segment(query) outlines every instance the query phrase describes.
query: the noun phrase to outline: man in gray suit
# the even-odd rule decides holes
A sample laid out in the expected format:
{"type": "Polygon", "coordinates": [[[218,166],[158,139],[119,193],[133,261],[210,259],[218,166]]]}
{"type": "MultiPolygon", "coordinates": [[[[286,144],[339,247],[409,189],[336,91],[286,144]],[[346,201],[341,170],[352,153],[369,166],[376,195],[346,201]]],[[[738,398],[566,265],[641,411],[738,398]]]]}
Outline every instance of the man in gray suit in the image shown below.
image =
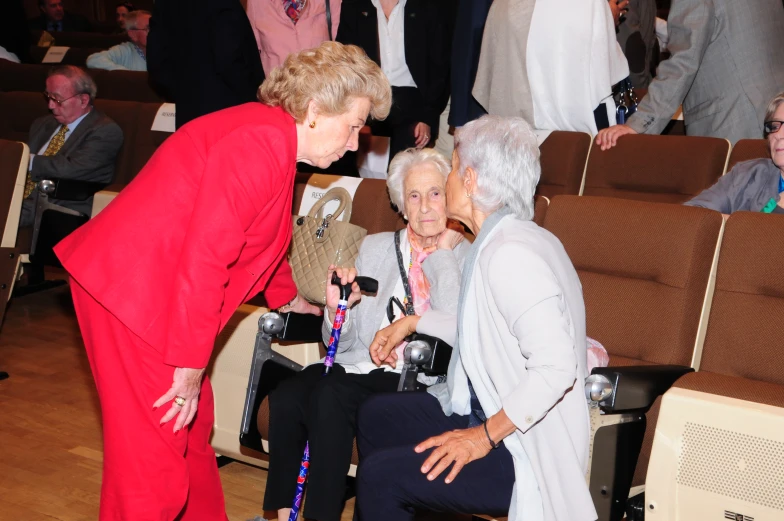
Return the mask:
{"type": "MultiPolygon", "coordinates": [[[[123,133],[119,126],[104,114],[94,108],[93,103],[97,90],[94,80],[83,70],[73,66],[60,66],[52,69],[46,81],[46,96],[51,114],[37,119],[32,123],[29,135],[29,144],[31,155],[20,223],[21,227],[32,226],[35,210],[34,183],[47,178],[58,178],[109,183],[113,180],[115,161],[123,142],[123,133]]],[[[50,200],[56,204],[72,209],[89,216],[92,208],[92,198],[85,201],[72,201],[50,200]]]]}
{"type": "Polygon", "coordinates": [[[742,138],[763,138],[763,119],[768,103],[784,86],[784,8],[780,0],[674,0],[668,20],[670,58],[659,65],[657,75],[634,115],[630,117],[626,125],[618,125],[601,131],[595,141],[605,150],[614,146],[619,136],[636,133],[660,134],[682,103],[687,135],[723,137],[734,143],[742,138]]]}

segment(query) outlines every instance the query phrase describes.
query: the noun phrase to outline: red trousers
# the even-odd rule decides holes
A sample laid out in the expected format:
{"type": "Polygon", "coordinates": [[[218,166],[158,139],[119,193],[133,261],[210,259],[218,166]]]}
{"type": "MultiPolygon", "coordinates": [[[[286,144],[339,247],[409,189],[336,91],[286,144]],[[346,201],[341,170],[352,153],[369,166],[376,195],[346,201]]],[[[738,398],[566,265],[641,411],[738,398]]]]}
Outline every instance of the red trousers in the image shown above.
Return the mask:
{"type": "Polygon", "coordinates": [[[75,280],[71,279],[73,301],[98,393],[102,410],[104,457],[99,521],[227,521],[222,489],[214,452],[208,442],[214,420],[214,405],[212,389],[206,376],[201,388],[198,412],[189,427],[173,434],[174,419],[160,427],[160,419],[171,408],[171,402],[153,411],[153,403],[171,388],[174,368],[163,363],[161,354],[133,333],[83,289],[75,280]]]}

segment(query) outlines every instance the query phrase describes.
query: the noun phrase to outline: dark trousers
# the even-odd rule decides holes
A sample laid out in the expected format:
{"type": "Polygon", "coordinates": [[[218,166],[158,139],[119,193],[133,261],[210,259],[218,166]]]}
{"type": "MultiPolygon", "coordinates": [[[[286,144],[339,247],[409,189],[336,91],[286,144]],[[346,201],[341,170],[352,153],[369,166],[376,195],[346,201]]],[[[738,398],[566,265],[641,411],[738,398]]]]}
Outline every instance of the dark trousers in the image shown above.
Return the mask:
{"type": "MultiPolygon", "coordinates": [[[[398,152],[416,146],[416,139],[414,135],[414,128],[416,124],[423,121],[424,113],[424,101],[418,88],[414,87],[400,87],[392,86],[392,104],[389,115],[384,121],[372,122],[371,127],[373,135],[390,137],[390,162],[398,152]]],[[[431,140],[437,129],[431,128],[431,140]]]]}
{"type": "Polygon", "coordinates": [[[310,462],[304,517],[320,521],[339,521],[343,509],[346,476],[350,466],[356,429],[357,410],[364,399],[374,393],[395,391],[400,377],[398,373],[379,370],[366,374],[346,374],[344,369],[336,363],[330,375],[322,377],[324,365],[317,364],[306,368],[296,376],[285,381],[270,394],[269,469],[264,501],[264,510],[274,510],[291,507],[295,493],[297,477],[305,445],[309,440],[310,462]]]}
{"type": "Polygon", "coordinates": [[[515,479],[513,458],[503,444],[483,458],[467,464],[454,481],[447,485],[444,481],[449,469],[431,482],[419,470],[431,451],[420,454],[414,453],[414,447],[426,439],[450,430],[463,429],[468,426],[468,416],[445,416],[437,399],[427,393],[398,393],[371,396],[360,407],[357,439],[360,456],[360,463],[357,479],[357,505],[359,521],[396,521],[413,520],[415,511],[419,510],[452,513],[473,514],[506,515],[509,508],[515,479]]]}

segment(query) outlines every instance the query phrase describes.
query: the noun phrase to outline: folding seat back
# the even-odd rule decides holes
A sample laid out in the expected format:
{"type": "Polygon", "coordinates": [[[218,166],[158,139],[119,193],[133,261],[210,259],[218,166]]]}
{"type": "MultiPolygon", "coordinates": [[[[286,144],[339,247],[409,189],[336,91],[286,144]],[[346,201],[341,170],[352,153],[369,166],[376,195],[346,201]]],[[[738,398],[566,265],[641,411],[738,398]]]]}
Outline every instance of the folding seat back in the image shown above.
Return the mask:
{"type": "MultiPolygon", "coordinates": [[[[633,366],[654,364],[692,366],[703,337],[706,323],[702,308],[710,296],[709,283],[717,255],[723,220],[720,214],[706,209],[619,199],[594,197],[557,196],[551,202],[546,214],[544,227],[556,235],[563,244],[579,275],[582,284],[586,309],[587,334],[604,345],[610,356],[609,366],[633,366]]],[[[633,483],[641,484],[644,480],[658,409],[658,401],[647,414],[648,425],[633,483]]]]}
{"type": "Polygon", "coordinates": [[[99,71],[95,69],[91,69],[89,73],[93,74],[100,73],[95,78],[98,85],[99,97],[116,100],[135,101],[149,103],[159,103],[163,101],[162,97],[156,93],[149,82],[149,76],[147,72],[143,71],[127,71],[123,70],[109,71],[99,71]]]}
{"type": "Polygon", "coordinates": [[[8,92],[17,91],[34,92],[39,93],[45,91],[45,82],[50,66],[46,65],[28,64],[18,64],[4,60],[0,60],[0,91],[8,92]]]}
{"type": "Polygon", "coordinates": [[[0,139],[0,291],[0,325],[2,325],[5,309],[13,288],[19,264],[19,251],[15,248],[28,162],[29,164],[29,150],[26,144],[0,139]]]}
{"type": "Polygon", "coordinates": [[[654,202],[682,203],[714,184],[724,172],[730,148],[729,141],[717,138],[688,136],[631,135],[620,138],[616,146],[603,152],[594,142],[588,160],[582,195],[603,196],[654,202]]]}
{"type": "MultiPolygon", "coordinates": [[[[127,35],[123,33],[119,34],[105,34],[90,32],[81,32],[64,31],[60,32],[50,33],[54,37],[54,41],[53,45],[73,47],[94,47],[106,49],[113,46],[128,40],[127,35]]],[[[43,31],[40,30],[31,31],[32,42],[38,42],[43,31]]]]}
{"type": "Polygon", "coordinates": [[[684,376],[663,397],[646,483],[646,519],[684,520],[689,519],[784,519],[784,358],[781,347],[781,325],[784,321],[784,246],[779,239],[784,233],[784,216],[737,211],[728,218],[722,245],[708,327],[698,371],[684,376]]]}
{"type": "MultiPolygon", "coordinates": [[[[45,87],[36,92],[10,92],[0,93],[0,135],[0,139],[15,141],[28,142],[30,126],[34,120],[49,113],[46,102],[41,93],[45,87]]],[[[31,151],[35,154],[39,151],[31,151]]]]}
{"type": "Polygon", "coordinates": [[[546,196],[536,195],[534,202],[534,213],[533,220],[538,226],[543,226],[545,217],[550,201],[546,196]]]}
{"type": "Polygon", "coordinates": [[[116,160],[114,183],[119,179],[132,178],[136,173],[132,171],[135,164],[136,149],[135,144],[137,133],[137,122],[141,104],[137,102],[120,101],[101,99],[95,99],[95,108],[103,112],[116,123],[119,125],[123,132],[123,144],[116,160]]]}
{"type": "Polygon", "coordinates": [[[769,145],[767,139],[741,139],[733,147],[728,162],[727,171],[730,171],[737,163],[750,160],[771,157],[769,145]]]}
{"type": "Polygon", "coordinates": [[[558,131],[553,131],[540,146],[541,177],[537,189],[537,194],[550,198],[559,194],[578,195],[581,187],[592,139],[589,134],[580,132],[558,131]]]}

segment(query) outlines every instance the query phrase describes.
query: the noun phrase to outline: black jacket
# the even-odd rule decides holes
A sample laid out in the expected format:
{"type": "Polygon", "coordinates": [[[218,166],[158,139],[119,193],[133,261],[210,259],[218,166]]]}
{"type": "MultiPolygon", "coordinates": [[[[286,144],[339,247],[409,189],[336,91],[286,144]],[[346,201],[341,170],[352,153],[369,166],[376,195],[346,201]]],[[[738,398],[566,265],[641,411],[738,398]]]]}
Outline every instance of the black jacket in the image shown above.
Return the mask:
{"type": "Polygon", "coordinates": [[[147,51],[147,66],[152,83],[164,93],[165,97],[176,103],[176,124],[178,128],[189,121],[203,115],[229,107],[256,100],[257,89],[265,78],[257,46],[249,20],[239,0],[157,0],[150,24],[147,51]]]}
{"type": "MultiPolygon", "coordinates": [[[[449,96],[450,35],[448,33],[449,15],[440,9],[440,0],[407,0],[404,11],[404,40],[406,63],[415,82],[424,100],[425,112],[418,120],[430,125],[433,139],[437,137],[439,118],[445,107],[449,96]]],[[[342,0],[340,23],[336,40],[342,43],[356,45],[364,49],[368,56],[380,65],[378,35],[378,21],[375,7],[370,0],[342,0]]]]}
{"type": "MultiPolygon", "coordinates": [[[[63,32],[87,32],[91,31],[91,25],[87,18],[77,14],[66,11],[62,20],[63,32]]],[[[28,23],[29,29],[34,30],[47,30],[48,20],[43,14],[38,17],[29,20],[28,23]]]]}

